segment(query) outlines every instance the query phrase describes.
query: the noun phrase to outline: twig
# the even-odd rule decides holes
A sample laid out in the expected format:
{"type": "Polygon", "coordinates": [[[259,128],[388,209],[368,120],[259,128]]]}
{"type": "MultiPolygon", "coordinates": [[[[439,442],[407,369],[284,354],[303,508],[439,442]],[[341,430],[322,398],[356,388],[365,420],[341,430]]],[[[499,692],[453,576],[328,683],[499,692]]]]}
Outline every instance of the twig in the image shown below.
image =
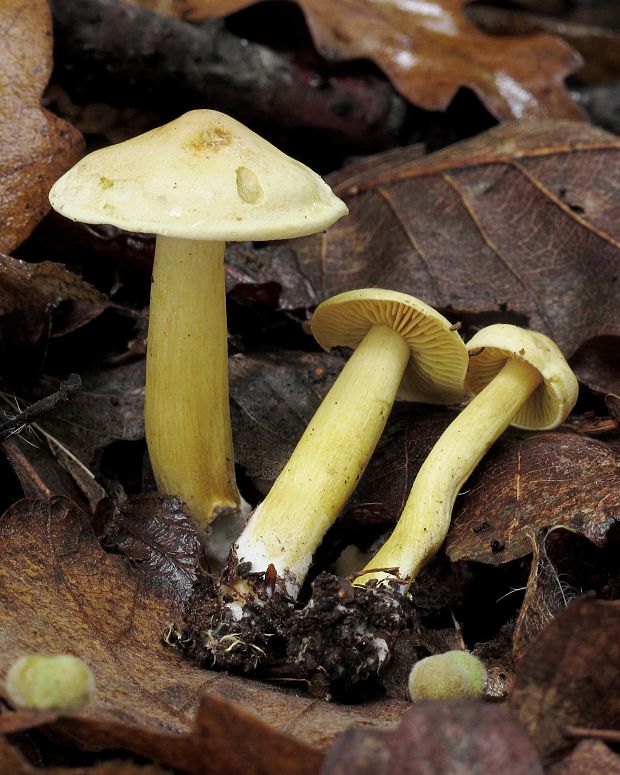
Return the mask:
{"type": "Polygon", "coordinates": [[[610,729],[604,729],[588,728],[570,725],[566,725],[565,730],[566,734],[575,737],[579,737],[594,738],[609,742],[620,743],[620,730],[610,729]]]}
{"type": "Polygon", "coordinates": [[[61,383],[57,391],[35,402],[0,426],[0,442],[5,440],[20,432],[34,421],[57,408],[61,404],[66,402],[77,392],[82,389],[82,382],[79,374],[70,374],[68,378],[61,383]]]}

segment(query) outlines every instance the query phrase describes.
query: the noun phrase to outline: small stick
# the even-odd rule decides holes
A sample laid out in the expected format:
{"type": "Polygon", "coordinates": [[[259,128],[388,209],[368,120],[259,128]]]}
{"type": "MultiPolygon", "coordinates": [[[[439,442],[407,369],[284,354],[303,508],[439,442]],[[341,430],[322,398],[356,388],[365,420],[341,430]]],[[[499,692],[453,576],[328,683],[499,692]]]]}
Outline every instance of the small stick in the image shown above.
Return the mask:
{"type": "Polygon", "coordinates": [[[565,729],[566,734],[575,737],[587,737],[596,738],[604,741],[617,743],[620,742],[620,730],[610,729],[604,729],[588,728],[566,724],[565,729]]]}
{"type": "Polygon", "coordinates": [[[20,432],[27,426],[67,401],[82,388],[82,382],[79,374],[70,374],[67,379],[60,384],[58,390],[32,404],[5,423],[0,426],[0,442],[20,432]]]}

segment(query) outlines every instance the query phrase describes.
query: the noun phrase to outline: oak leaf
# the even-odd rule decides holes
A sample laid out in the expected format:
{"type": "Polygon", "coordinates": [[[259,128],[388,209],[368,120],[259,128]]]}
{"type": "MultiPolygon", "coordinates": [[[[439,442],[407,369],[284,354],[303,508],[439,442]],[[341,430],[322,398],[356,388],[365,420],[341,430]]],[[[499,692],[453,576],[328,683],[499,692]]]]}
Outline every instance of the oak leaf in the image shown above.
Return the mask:
{"type": "Polygon", "coordinates": [[[0,192],[0,250],[11,251],[25,239],[50,208],[47,197],[49,189],[58,177],[78,160],[83,150],[83,141],[80,134],[70,125],[40,107],[41,99],[52,69],[52,31],[50,11],[46,0],[3,0],[0,9],[0,38],[3,42],[0,52],[0,192]]]}
{"type": "MultiPolygon", "coordinates": [[[[282,305],[292,308],[304,307],[347,289],[373,286],[391,288],[417,296],[456,319],[479,326],[494,322],[511,322],[541,331],[555,340],[569,358],[581,347],[592,353],[598,347],[615,348],[616,358],[605,358],[605,387],[620,383],[620,360],[617,356],[620,327],[617,310],[620,305],[620,191],[614,171],[620,157],[620,138],[585,123],[559,121],[523,122],[506,124],[420,159],[406,148],[382,154],[345,168],[329,178],[333,189],[346,201],[351,213],[322,235],[300,239],[272,249],[292,252],[307,281],[304,293],[282,291],[282,305]]],[[[583,372],[589,385],[599,371],[591,366],[583,372]]]]}
{"type": "MultiPolygon", "coordinates": [[[[563,86],[563,79],[581,65],[581,58],[561,39],[550,35],[499,37],[486,35],[467,19],[464,9],[472,0],[431,0],[427,3],[404,0],[340,0],[336,13],[331,0],[298,0],[317,48],[326,59],[335,61],[365,59],[373,60],[389,77],[398,91],[412,103],[428,110],[443,110],[447,107],[460,87],[467,87],[474,91],[492,113],[501,120],[532,117],[579,118],[583,115],[563,86]]],[[[134,4],[194,21],[229,14],[253,4],[252,0],[132,0],[134,4]]]]}
{"type": "Polygon", "coordinates": [[[0,520],[0,674],[19,656],[28,652],[71,652],[83,658],[94,671],[97,687],[93,701],[80,714],[59,721],[62,731],[89,747],[124,748],[194,774],[211,773],[317,773],[323,752],[340,732],[355,724],[385,725],[396,721],[409,706],[401,701],[378,701],[363,707],[344,707],[309,699],[290,691],[221,673],[201,669],[161,642],[168,623],[180,620],[179,596],[169,596],[167,585],[147,584],[125,558],[105,553],[96,540],[88,517],[66,498],[58,497],[46,501],[22,500],[10,508],[0,520]],[[252,738],[254,747],[250,758],[240,741],[252,738]]]}

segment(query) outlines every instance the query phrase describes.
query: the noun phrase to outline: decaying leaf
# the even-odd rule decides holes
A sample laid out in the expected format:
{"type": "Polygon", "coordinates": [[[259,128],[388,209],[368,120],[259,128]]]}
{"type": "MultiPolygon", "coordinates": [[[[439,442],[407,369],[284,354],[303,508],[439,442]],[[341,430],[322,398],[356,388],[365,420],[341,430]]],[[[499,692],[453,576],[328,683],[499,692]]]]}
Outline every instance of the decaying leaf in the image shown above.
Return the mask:
{"type": "Polygon", "coordinates": [[[606,744],[599,740],[585,740],[580,742],[571,754],[548,769],[548,775],[603,775],[620,775],[620,757],[612,751],[606,744]]]}
{"type": "Polygon", "coordinates": [[[513,637],[513,656],[516,662],[523,655],[528,645],[576,596],[577,592],[570,587],[561,569],[558,568],[550,548],[550,539],[557,531],[540,530],[536,536],[532,531],[531,538],[533,556],[528,580],[513,637]]]}
{"type": "Polygon", "coordinates": [[[620,715],[620,642],[617,635],[620,630],[620,602],[596,600],[584,598],[573,603],[550,623],[531,644],[517,666],[515,678],[508,704],[529,731],[545,761],[554,759],[575,745],[564,733],[567,724],[595,728],[612,727],[620,715]]]}
{"type": "Polygon", "coordinates": [[[345,362],[337,354],[288,353],[286,359],[270,353],[260,356],[239,355],[229,359],[232,418],[237,462],[261,494],[266,494],[340,370],[345,362]]]}
{"type": "MultiPolygon", "coordinates": [[[[42,420],[42,427],[65,445],[85,465],[95,470],[103,450],[114,441],[137,441],[144,438],[143,412],[144,392],[144,360],[139,360],[114,368],[81,373],[83,388],[72,402],[42,420]]],[[[45,394],[57,388],[56,378],[42,377],[37,389],[45,394]]]]}
{"type": "Polygon", "coordinates": [[[143,577],[146,585],[161,596],[186,600],[196,580],[197,571],[202,554],[201,544],[189,516],[184,509],[184,503],[177,498],[153,492],[134,496],[121,503],[115,503],[107,499],[98,504],[94,521],[95,531],[107,548],[113,548],[133,561],[134,567],[143,577]]]}
{"type": "Polygon", "coordinates": [[[0,254],[0,316],[2,320],[2,334],[0,338],[0,348],[3,358],[3,368],[7,369],[7,361],[17,363],[34,346],[43,340],[49,329],[52,312],[64,302],[87,305],[96,316],[109,304],[100,292],[60,264],[46,261],[36,264],[32,264],[0,254]]]}
{"type": "MultiPolygon", "coordinates": [[[[46,767],[44,771],[48,775],[165,775],[171,771],[152,765],[139,765],[132,762],[116,760],[83,767],[64,767],[58,766],[46,767]]],[[[5,738],[0,738],[0,772],[12,775],[40,775],[43,770],[30,764],[19,750],[8,742],[5,738]]]]}
{"type": "Polygon", "coordinates": [[[510,431],[501,438],[467,483],[467,494],[460,498],[446,542],[446,551],[451,560],[472,560],[500,564],[531,553],[533,536],[544,528],[558,526],[580,533],[599,546],[604,546],[609,529],[620,520],[620,459],[614,448],[604,442],[573,433],[557,431],[537,434],[510,431]]]}
{"type": "Polygon", "coordinates": [[[35,437],[30,439],[10,439],[2,443],[2,449],[18,479],[25,497],[34,498],[48,498],[54,495],[64,495],[83,505],[81,492],[69,473],[62,467],[45,442],[41,440],[35,441],[35,437]]]}
{"type": "Polygon", "coordinates": [[[420,159],[409,160],[407,149],[345,168],[329,180],[338,194],[346,200],[351,213],[322,235],[288,243],[279,249],[293,250],[315,298],[282,295],[283,304],[296,309],[351,288],[375,286],[397,289],[421,298],[465,323],[509,322],[534,328],[552,337],[568,357],[597,337],[612,338],[618,352],[620,288],[617,279],[620,268],[620,191],[614,171],[620,152],[620,139],[587,124],[567,122],[523,122],[504,125],[420,159]]]}
{"type": "Polygon", "coordinates": [[[386,725],[397,720],[408,706],[401,701],[379,701],[363,706],[344,707],[317,701],[253,681],[197,668],[161,642],[168,624],[181,618],[176,599],[154,595],[124,557],[106,554],[96,540],[87,516],[63,497],[45,501],[20,501],[0,518],[0,673],[23,652],[71,652],[85,659],[95,674],[97,689],[93,702],[80,714],[63,723],[63,729],[87,746],[124,747],[148,757],[150,753],[165,765],[176,766],[182,756],[192,773],[203,772],[206,760],[215,772],[276,772],[268,767],[290,762],[293,750],[297,761],[315,765],[337,734],[354,724],[386,725]],[[240,770],[241,743],[228,744],[230,728],[236,726],[255,741],[251,769],[240,770]],[[229,729],[211,737],[204,729],[229,729]],[[202,707],[192,722],[202,695],[202,707]]]}
{"type": "MultiPolygon", "coordinates": [[[[582,64],[580,57],[560,38],[548,35],[525,37],[491,37],[481,32],[465,17],[464,8],[471,0],[433,0],[421,4],[395,0],[376,2],[372,0],[347,0],[339,3],[337,14],[329,0],[296,0],[304,13],[317,49],[329,60],[371,59],[388,75],[397,89],[411,102],[428,110],[445,110],[461,85],[472,89],[494,115],[501,119],[533,117],[555,117],[578,118],[583,114],[564,90],[563,79],[582,64]]],[[[192,21],[228,14],[253,4],[252,0],[133,0],[133,4],[176,15],[192,21]]]]}
{"type": "Polygon", "coordinates": [[[81,135],[66,122],[41,109],[40,104],[52,67],[51,17],[46,0],[3,0],[0,10],[0,39],[4,42],[0,51],[0,178],[2,182],[0,197],[0,250],[11,251],[25,239],[49,209],[47,194],[54,181],[80,157],[84,147],[81,135]]]}
{"type": "Polygon", "coordinates": [[[322,775],[391,775],[396,772],[411,775],[426,775],[430,773],[442,773],[497,774],[505,771],[515,775],[542,775],[543,769],[534,746],[525,729],[501,707],[472,701],[427,701],[414,706],[405,716],[398,727],[392,731],[364,730],[350,730],[342,735],[327,755],[322,775]]]}

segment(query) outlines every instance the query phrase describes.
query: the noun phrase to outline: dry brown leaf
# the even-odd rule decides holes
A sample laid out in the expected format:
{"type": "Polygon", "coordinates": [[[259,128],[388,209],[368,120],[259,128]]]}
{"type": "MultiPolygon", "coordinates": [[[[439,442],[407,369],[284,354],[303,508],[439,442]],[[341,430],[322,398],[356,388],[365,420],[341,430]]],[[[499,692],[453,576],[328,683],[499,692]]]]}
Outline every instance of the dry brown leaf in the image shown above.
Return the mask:
{"type": "Polygon", "coordinates": [[[575,743],[565,736],[565,726],[571,725],[595,728],[613,727],[620,714],[620,601],[604,601],[584,598],[571,604],[533,641],[518,664],[508,704],[529,731],[545,761],[556,758],[571,748],[575,743]]]}
{"type": "Polygon", "coordinates": [[[599,546],[604,546],[610,528],[620,520],[620,458],[614,449],[604,442],[572,433],[556,431],[529,435],[512,432],[499,440],[466,485],[468,493],[459,501],[446,542],[446,552],[452,561],[471,560],[500,564],[516,559],[532,552],[533,536],[544,528],[558,526],[580,533],[599,546]]]}
{"type": "Polygon", "coordinates": [[[548,775],[620,775],[620,757],[609,749],[606,744],[598,740],[585,740],[580,742],[572,753],[560,762],[548,769],[548,775]]]}
{"type": "Polygon", "coordinates": [[[531,534],[533,556],[529,576],[514,632],[512,653],[515,662],[523,655],[529,644],[568,604],[577,593],[569,589],[565,579],[554,563],[554,558],[550,550],[551,538],[559,533],[554,530],[541,530],[537,535],[531,534]]]}
{"type": "Polygon", "coordinates": [[[0,250],[11,251],[25,239],[49,209],[48,191],[57,178],[78,160],[83,151],[83,140],[77,130],[40,107],[41,98],[51,72],[52,64],[51,16],[46,0],[3,0],[0,9],[0,38],[3,42],[0,52],[0,178],[2,182],[0,197],[0,250]]]}
{"type": "Polygon", "coordinates": [[[60,264],[48,261],[33,264],[0,254],[0,317],[4,317],[2,343],[4,357],[19,357],[23,349],[37,344],[49,330],[52,311],[64,302],[83,303],[94,310],[93,315],[99,314],[108,303],[100,292],[60,264]]]}
{"type": "Polygon", "coordinates": [[[197,763],[193,773],[204,773],[204,760],[210,756],[213,772],[238,772],[239,757],[245,753],[239,740],[228,747],[205,736],[204,728],[218,728],[236,716],[256,742],[252,761],[255,768],[245,773],[273,771],[269,768],[290,760],[293,747],[313,767],[337,734],[354,724],[386,725],[399,719],[408,704],[397,701],[380,701],[361,707],[344,707],[312,700],[288,691],[229,675],[203,670],[161,643],[166,624],[180,619],[179,605],[167,596],[158,596],[124,558],[106,554],[97,543],[86,515],[63,497],[45,501],[19,501],[0,519],[0,673],[4,673],[12,661],[25,652],[71,652],[83,658],[92,668],[98,685],[94,700],[81,715],[61,724],[85,745],[125,747],[147,756],[153,750],[161,762],[175,767],[181,753],[178,735],[186,735],[184,757],[197,763]],[[191,732],[195,711],[204,692],[210,692],[195,720],[197,733],[191,732]],[[201,737],[204,753],[197,760],[196,737],[201,737]]]}
{"type": "MultiPolygon", "coordinates": [[[[443,110],[448,106],[460,86],[473,90],[498,119],[537,117],[578,118],[583,116],[581,110],[570,98],[563,84],[564,78],[580,66],[581,58],[562,39],[549,35],[522,37],[494,37],[484,34],[467,19],[463,9],[472,0],[433,0],[423,2],[407,0],[340,0],[336,14],[331,0],[297,0],[305,16],[317,49],[330,61],[370,59],[383,69],[398,90],[412,103],[428,110],[443,110]]],[[[194,21],[228,14],[253,4],[252,0],[131,0],[134,4],[194,21]]]]}
{"type": "Polygon", "coordinates": [[[152,765],[138,765],[132,762],[124,761],[111,761],[84,767],[63,767],[59,766],[47,767],[43,770],[30,764],[19,750],[13,746],[5,738],[0,738],[0,771],[6,775],[40,775],[43,771],[49,775],[165,775],[171,771],[152,765]]]}
{"type": "MultiPolygon", "coordinates": [[[[510,322],[529,326],[554,338],[568,357],[585,345],[591,352],[602,342],[613,343],[618,353],[620,290],[620,189],[615,171],[620,155],[620,139],[587,124],[570,122],[523,122],[502,125],[474,138],[420,159],[410,159],[406,148],[347,167],[329,179],[336,192],[346,200],[351,213],[322,235],[294,241],[275,249],[292,251],[307,281],[305,294],[282,292],[283,306],[300,308],[337,293],[354,288],[374,286],[397,289],[412,294],[468,323],[510,322]]],[[[620,384],[620,359],[616,358],[608,366],[620,384]]]]}

